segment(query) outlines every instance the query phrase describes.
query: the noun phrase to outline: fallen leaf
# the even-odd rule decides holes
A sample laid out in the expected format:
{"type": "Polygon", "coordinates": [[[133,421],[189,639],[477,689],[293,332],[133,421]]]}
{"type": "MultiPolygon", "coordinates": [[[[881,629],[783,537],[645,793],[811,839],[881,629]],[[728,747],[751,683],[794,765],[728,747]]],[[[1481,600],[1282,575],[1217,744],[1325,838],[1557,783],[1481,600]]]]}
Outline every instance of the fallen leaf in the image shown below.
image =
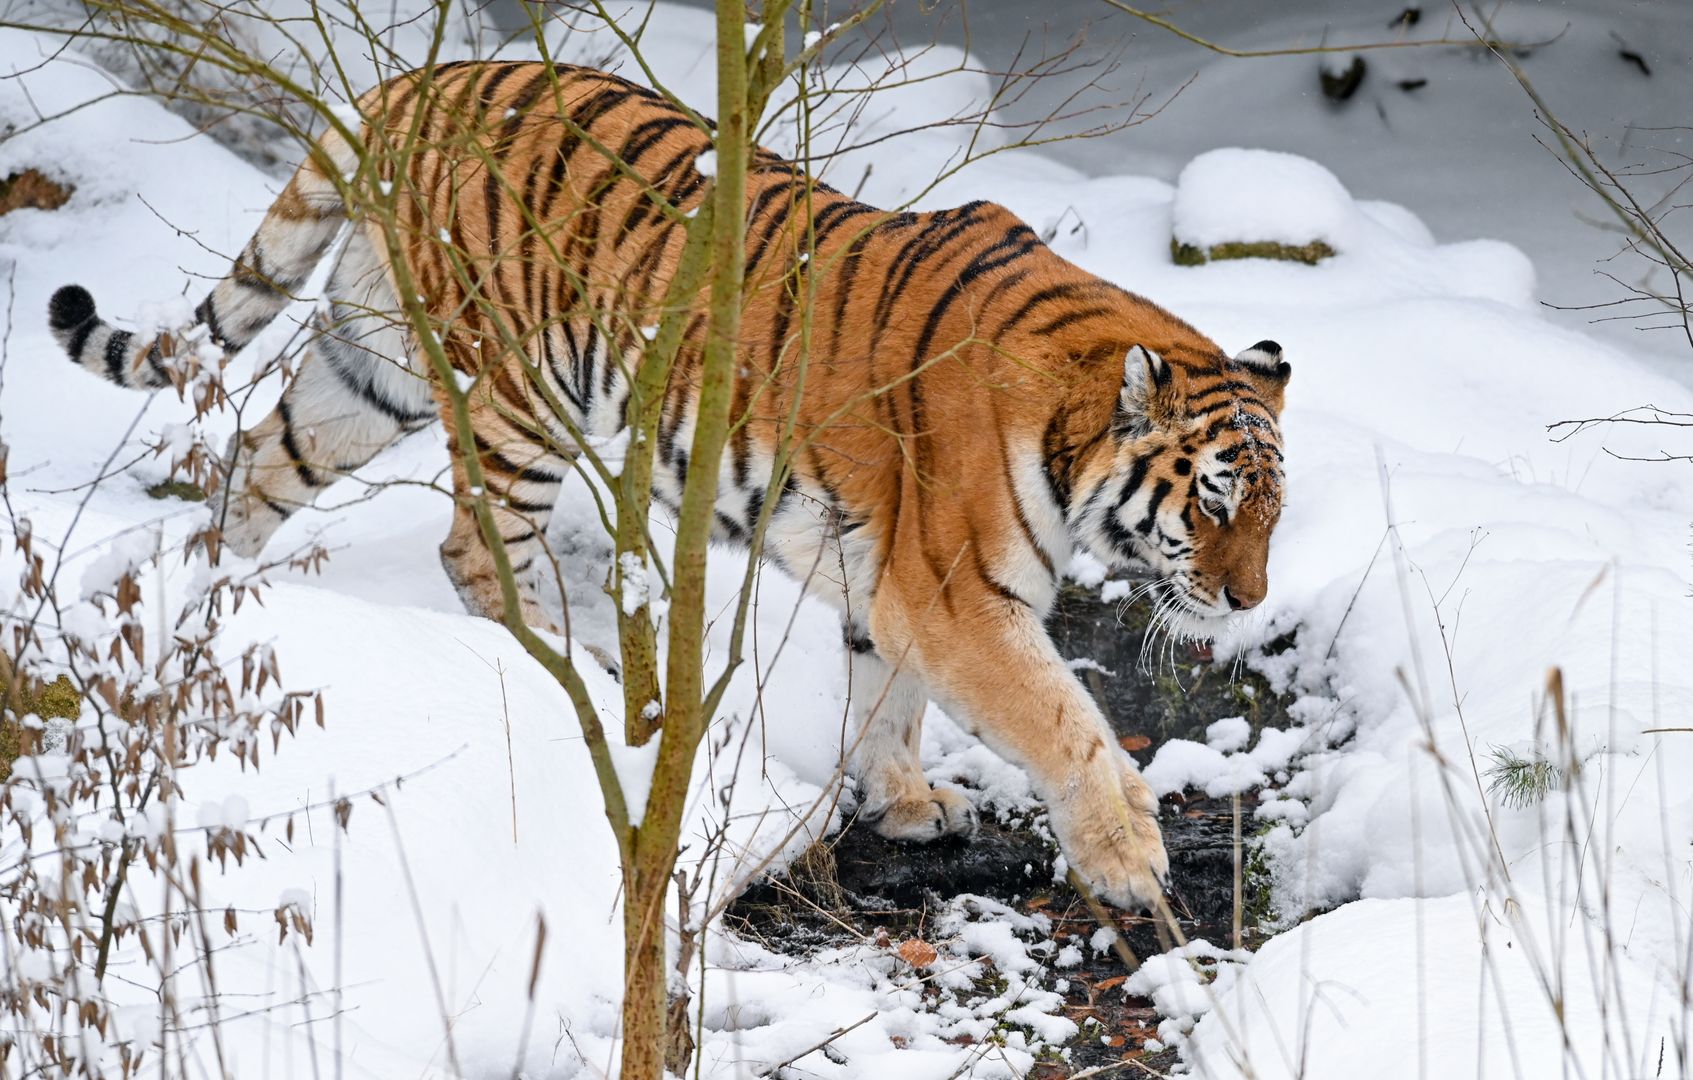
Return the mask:
{"type": "Polygon", "coordinates": [[[902,942],[897,950],[900,957],[913,967],[920,969],[930,967],[938,958],[938,951],[930,944],[918,938],[911,938],[902,942]]]}

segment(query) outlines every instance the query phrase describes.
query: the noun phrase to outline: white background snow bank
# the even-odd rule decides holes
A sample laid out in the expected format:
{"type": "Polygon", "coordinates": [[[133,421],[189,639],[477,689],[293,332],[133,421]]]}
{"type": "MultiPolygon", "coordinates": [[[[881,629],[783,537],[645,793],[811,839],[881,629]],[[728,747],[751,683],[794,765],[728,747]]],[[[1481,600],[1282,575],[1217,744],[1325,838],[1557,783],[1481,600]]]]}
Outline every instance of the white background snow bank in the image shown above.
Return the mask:
{"type": "Polygon", "coordinates": [[[1261,1080],[1301,1077],[1624,1076],[1680,1075],[1674,1044],[1687,1025],[1681,1003],[1669,994],[1646,995],[1619,1011],[1611,986],[1651,987],[1651,977],[1628,960],[1588,965],[1586,948],[1596,929],[1584,922],[1567,927],[1561,915],[1538,905],[1512,910],[1467,894],[1431,900],[1359,900],[1267,942],[1245,969],[1222,985],[1186,1047],[1196,1076],[1219,1079],[1248,1076],[1261,1080]],[[1571,949],[1551,954],[1544,947],[1548,937],[1571,939],[1571,949]]]}

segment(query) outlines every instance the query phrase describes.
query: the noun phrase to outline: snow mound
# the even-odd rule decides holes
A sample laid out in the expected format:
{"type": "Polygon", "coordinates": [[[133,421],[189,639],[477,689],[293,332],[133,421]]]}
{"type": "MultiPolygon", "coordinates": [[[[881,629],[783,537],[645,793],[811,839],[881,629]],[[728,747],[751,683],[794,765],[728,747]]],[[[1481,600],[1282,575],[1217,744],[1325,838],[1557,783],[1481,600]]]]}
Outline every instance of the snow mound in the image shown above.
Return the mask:
{"type": "MultiPolygon", "coordinates": [[[[1460,894],[1439,899],[1354,902],[1272,939],[1239,971],[1204,988],[1210,1008],[1191,984],[1168,1011],[1174,1015],[1202,1014],[1184,1050],[1196,1076],[1221,1079],[1248,1075],[1262,1080],[1437,1076],[1655,1076],[1662,1037],[1672,1047],[1682,1018],[1679,1005],[1641,966],[1601,946],[1602,931],[1579,916],[1574,925],[1537,902],[1501,904],[1497,898],[1460,894]],[[1548,951],[1548,941],[1568,936],[1566,952],[1548,951]],[[1605,987],[1607,1002],[1597,1000],[1594,986],[1605,987]]],[[[1174,978],[1150,988],[1173,997],[1174,978]]]]}
{"type": "Polygon", "coordinates": [[[1206,249],[1221,243],[1270,241],[1296,246],[1321,240],[1340,251],[1356,230],[1360,212],[1344,185],[1325,166],[1293,154],[1259,149],[1223,148],[1200,154],[1178,176],[1173,211],[1174,236],[1179,242],[1206,249]]]}

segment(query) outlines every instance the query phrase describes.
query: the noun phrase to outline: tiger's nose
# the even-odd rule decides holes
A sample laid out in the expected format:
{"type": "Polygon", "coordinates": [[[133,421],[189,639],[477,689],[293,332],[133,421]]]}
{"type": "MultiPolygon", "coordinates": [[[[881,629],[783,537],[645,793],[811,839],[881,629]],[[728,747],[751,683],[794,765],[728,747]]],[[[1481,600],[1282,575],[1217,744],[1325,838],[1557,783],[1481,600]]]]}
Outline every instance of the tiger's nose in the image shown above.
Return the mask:
{"type": "Polygon", "coordinates": [[[1222,592],[1231,610],[1236,611],[1246,610],[1257,606],[1262,600],[1265,592],[1263,588],[1256,588],[1249,586],[1243,587],[1237,584],[1223,587],[1222,592]]]}

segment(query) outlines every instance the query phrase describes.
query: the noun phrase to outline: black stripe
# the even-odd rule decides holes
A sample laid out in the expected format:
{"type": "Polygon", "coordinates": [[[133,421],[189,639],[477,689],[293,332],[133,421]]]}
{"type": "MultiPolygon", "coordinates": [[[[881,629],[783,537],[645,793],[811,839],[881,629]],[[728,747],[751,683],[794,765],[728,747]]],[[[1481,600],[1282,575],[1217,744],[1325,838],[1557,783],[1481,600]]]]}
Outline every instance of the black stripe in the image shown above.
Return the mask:
{"type": "Polygon", "coordinates": [[[577,397],[568,372],[562,369],[555,351],[551,335],[551,326],[541,330],[541,336],[544,364],[555,382],[560,393],[586,417],[582,402],[577,397]]]}
{"type": "MultiPolygon", "coordinates": [[[[672,116],[647,121],[635,129],[620,155],[631,165],[661,140],[663,135],[679,126],[689,126],[688,121],[672,116]],[[632,145],[635,135],[644,129],[652,129],[650,137],[638,145],[632,145]]],[[[635,199],[619,227],[614,245],[619,245],[642,224],[655,209],[651,192],[642,192],[635,199]]],[[[680,160],[674,157],[669,169],[658,171],[655,175],[665,178],[680,160]]],[[[686,152],[698,157],[699,149],[691,147],[686,152]]]]}
{"type": "Polygon", "coordinates": [[[820,250],[828,237],[837,229],[853,218],[881,212],[875,208],[843,198],[829,205],[814,215],[812,229],[814,238],[813,246],[820,250]]]}
{"type": "MultiPolygon", "coordinates": [[[[831,331],[830,351],[838,356],[840,349],[840,335],[848,302],[854,294],[853,284],[864,261],[864,250],[873,233],[868,231],[855,238],[842,257],[842,277],[835,287],[836,294],[831,331]]],[[[869,377],[873,380],[875,376],[871,372],[869,377]]]]}
{"type": "Polygon", "coordinates": [[[973,282],[975,278],[1019,259],[1042,246],[1031,229],[1020,223],[1009,229],[999,241],[981,251],[959,276],[953,287],[960,288],[973,282]]]}
{"type": "MultiPolygon", "coordinates": [[[[603,87],[582,100],[568,116],[569,122],[584,134],[591,134],[592,126],[607,113],[629,98],[632,94],[627,88],[603,87]]],[[[572,156],[582,142],[575,132],[567,130],[567,134],[560,144],[561,155],[572,156]]]]}
{"type": "Polygon", "coordinates": [[[551,512],[554,506],[553,502],[534,502],[514,497],[509,492],[504,496],[506,508],[519,513],[534,515],[551,512]]]}
{"type": "Polygon", "coordinates": [[[333,480],[320,481],[305,460],[296,443],[294,437],[290,407],[285,396],[277,403],[276,411],[283,423],[281,443],[285,451],[291,459],[300,478],[307,486],[314,488],[328,486],[333,480]]]}
{"type": "Polygon", "coordinates": [[[129,331],[117,330],[109,337],[105,350],[106,374],[111,381],[121,386],[129,385],[126,376],[126,354],[132,335],[129,331]]]}
{"type": "Polygon", "coordinates": [[[295,508],[284,505],[266,496],[259,495],[260,501],[281,517],[285,519],[291,516],[295,508]]]}
{"type": "Polygon", "coordinates": [[[97,317],[91,316],[76,327],[66,345],[67,354],[75,361],[81,364],[82,360],[81,355],[89,337],[101,324],[97,317]]]}
{"type": "Polygon", "coordinates": [[[1057,317],[1033,331],[1035,335],[1045,336],[1088,319],[1113,314],[1113,309],[1102,306],[1092,306],[1071,311],[1057,317]]]}
{"type": "MultiPolygon", "coordinates": [[[[687,181],[698,180],[702,186],[704,181],[693,164],[702,150],[698,144],[689,144],[679,150],[657,168],[649,171],[648,175],[654,179],[650,186],[662,196],[664,190],[663,183],[679,184],[678,190],[688,186],[687,181]]],[[[642,191],[640,201],[650,209],[655,209],[653,191],[642,191]]],[[[670,202],[674,205],[675,199],[671,197],[670,202]]]]}
{"type": "MultiPolygon", "coordinates": [[[[976,310],[978,314],[985,313],[1002,294],[1020,285],[1028,278],[1030,270],[1021,268],[999,279],[977,303],[976,310]]],[[[1012,260],[1000,260],[1000,265],[1012,260]]]]}
{"type": "Polygon", "coordinates": [[[1015,517],[1029,546],[1034,552],[1045,570],[1050,574],[1055,568],[1050,555],[1046,552],[1035,533],[1031,524],[1028,520],[1018,495],[1014,480],[1010,473],[1008,464],[1005,479],[1011,494],[1015,517]]]}
{"type": "MultiPolygon", "coordinates": [[[[787,220],[793,209],[794,201],[790,197],[775,207],[756,239],[749,247],[747,258],[748,279],[753,276],[752,272],[759,266],[774,235],[787,220]]],[[[771,202],[780,196],[791,195],[797,181],[790,176],[765,187],[753,202],[747,217],[749,225],[757,219],[771,202]]]]}
{"type": "Polygon", "coordinates": [[[1149,501],[1147,510],[1145,515],[1135,528],[1143,535],[1151,534],[1156,521],[1156,515],[1160,505],[1173,488],[1169,480],[1161,478],[1155,484],[1149,501]]]}
{"type": "Polygon", "coordinates": [[[226,349],[239,348],[238,344],[225,337],[216,313],[213,295],[208,295],[202,302],[196,310],[196,315],[199,321],[207,326],[211,340],[226,349]]]}
{"type": "Polygon", "coordinates": [[[523,205],[528,208],[535,224],[532,228],[526,228],[522,246],[522,279],[523,289],[522,302],[524,312],[532,316],[537,310],[535,295],[540,283],[544,278],[549,261],[535,249],[542,246],[542,227],[544,221],[537,209],[536,188],[546,159],[538,155],[532,161],[526,175],[523,190],[523,205]]]}
{"type": "Polygon", "coordinates": [[[874,645],[868,634],[856,633],[854,628],[848,623],[842,622],[843,641],[852,652],[861,655],[872,653],[874,649],[874,645]]]}
{"type": "Polygon", "coordinates": [[[551,485],[559,485],[562,481],[560,476],[544,469],[538,468],[532,463],[527,466],[521,466],[507,457],[478,433],[473,432],[473,440],[479,457],[503,472],[514,482],[524,482],[551,485]]]}
{"type": "Polygon", "coordinates": [[[954,217],[947,211],[937,212],[928,225],[903,245],[889,265],[884,275],[884,285],[873,316],[875,338],[879,338],[896,301],[903,294],[912,276],[928,257],[937,253],[958,236],[970,230],[977,223],[972,210],[979,203],[957,212],[963,216],[954,217]]]}
{"type": "Polygon", "coordinates": [[[1147,473],[1151,458],[1140,457],[1135,459],[1129,476],[1117,500],[1119,506],[1125,505],[1139,489],[1147,473]]]}
{"type": "Polygon", "coordinates": [[[509,143],[518,132],[522,125],[528,118],[527,111],[539,98],[544,87],[550,85],[551,80],[544,65],[536,65],[538,69],[537,74],[518,91],[507,107],[511,114],[504,119],[499,136],[501,143],[509,143]]]}
{"type": "Polygon", "coordinates": [[[617,155],[632,169],[639,164],[640,159],[663,139],[664,135],[678,127],[691,127],[691,122],[681,116],[660,116],[642,122],[631,129],[617,155]]]}
{"type": "Polygon", "coordinates": [[[1225,430],[1236,427],[1248,427],[1273,432],[1274,428],[1270,420],[1253,412],[1243,409],[1238,412],[1214,421],[1207,429],[1204,437],[1206,441],[1212,441],[1225,430]]]}
{"type": "Polygon", "coordinates": [[[169,385],[171,381],[169,372],[163,362],[162,353],[159,343],[156,339],[148,349],[145,359],[154,377],[153,385],[162,386],[169,385]]]}
{"type": "Polygon", "coordinates": [[[1236,405],[1254,405],[1267,410],[1267,406],[1257,398],[1249,395],[1242,395],[1238,397],[1226,398],[1203,407],[1195,409],[1190,406],[1188,413],[1189,419],[1198,419],[1223,410],[1233,409],[1236,405]]]}
{"type": "MultiPolygon", "coordinates": [[[[985,272],[1007,264],[1027,253],[1027,249],[1017,250],[1006,256],[1007,247],[1016,248],[1020,242],[1015,237],[1016,227],[999,241],[978,253],[961,273],[951,288],[947,289],[931,309],[917,341],[916,352],[919,358],[926,358],[927,350],[947,309],[962,293],[965,286],[985,272]]],[[[1010,286],[1003,282],[991,291],[982,306],[986,307],[1001,289],[1010,286]]]]}
{"type": "Polygon", "coordinates": [[[1025,607],[1032,606],[1023,598],[998,580],[987,565],[981,553],[980,545],[973,536],[970,542],[970,547],[976,571],[983,581],[1002,598],[1025,607]]]}
{"type": "Polygon", "coordinates": [[[584,348],[576,358],[573,367],[577,380],[577,397],[581,401],[585,417],[592,406],[594,398],[593,366],[598,338],[597,325],[590,319],[585,336],[584,348]]]}
{"type": "MultiPolygon", "coordinates": [[[[920,480],[927,472],[928,442],[925,434],[926,418],[922,385],[928,359],[927,348],[945,310],[959,293],[955,288],[946,291],[942,301],[932,311],[912,357],[911,377],[907,382],[907,395],[913,450],[913,465],[920,480]]],[[[953,239],[976,226],[975,210],[985,204],[973,202],[960,210],[961,218],[953,222],[910,258],[896,284],[885,288],[879,302],[871,348],[873,354],[894,306],[889,298],[903,295],[906,285],[919,266],[934,270],[950,261],[950,255],[932,264],[926,262],[926,256],[939,254],[953,239]]],[[[922,513],[926,485],[920,483],[916,489],[917,513],[922,513]]],[[[896,259],[896,264],[917,246],[916,241],[907,244],[896,259]]],[[[921,242],[928,229],[916,239],[921,242]]]]}
{"type": "MultiPolygon", "coordinates": [[[[628,355],[631,350],[632,340],[626,337],[614,341],[610,333],[605,335],[606,343],[606,359],[601,370],[601,395],[609,395],[613,389],[616,377],[620,369],[619,358],[628,355]]],[[[614,415],[624,415],[620,408],[614,415]]]]}
{"type": "Polygon", "coordinates": [[[522,63],[508,63],[500,65],[490,74],[485,70],[481,73],[485,78],[478,95],[481,113],[485,116],[487,112],[494,104],[493,100],[501,85],[528,64],[522,63]]]}
{"type": "Polygon", "coordinates": [[[734,520],[720,510],[715,512],[715,518],[718,525],[724,532],[729,542],[744,545],[747,541],[747,530],[743,524],[734,520]]]}
{"type": "Polygon", "coordinates": [[[1250,383],[1239,380],[1225,380],[1200,389],[1190,386],[1187,399],[1189,406],[1194,406],[1216,395],[1236,392],[1255,393],[1255,387],[1250,383]]]}
{"type": "Polygon", "coordinates": [[[1044,304],[1058,300],[1087,295],[1099,291],[1100,283],[1096,281],[1072,282],[1047,287],[1036,292],[1029,296],[1022,305],[995,330],[993,336],[996,340],[1044,304]]]}
{"type": "MultiPolygon", "coordinates": [[[[420,423],[434,419],[437,414],[433,409],[422,412],[412,412],[395,403],[379,390],[367,372],[350,370],[342,349],[353,347],[326,329],[319,332],[319,355],[343,386],[360,398],[363,402],[402,426],[420,423]]],[[[372,358],[368,363],[381,363],[385,361],[372,358]]]]}
{"type": "Polygon", "coordinates": [[[1051,416],[1042,438],[1042,454],[1045,474],[1054,501],[1062,508],[1068,509],[1070,498],[1068,470],[1061,458],[1066,448],[1062,441],[1061,425],[1067,418],[1067,413],[1060,408],[1051,416]]]}

